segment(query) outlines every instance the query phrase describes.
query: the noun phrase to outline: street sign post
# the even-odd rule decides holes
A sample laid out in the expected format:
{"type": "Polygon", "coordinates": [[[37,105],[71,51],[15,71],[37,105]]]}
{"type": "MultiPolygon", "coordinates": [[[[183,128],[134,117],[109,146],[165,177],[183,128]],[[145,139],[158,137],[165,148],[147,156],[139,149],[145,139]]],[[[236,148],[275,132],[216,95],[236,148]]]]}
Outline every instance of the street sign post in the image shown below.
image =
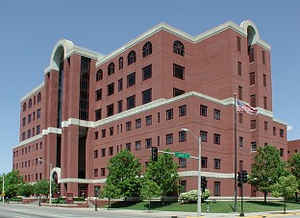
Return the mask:
{"type": "Polygon", "coordinates": [[[189,153],[175,152],[175,156],[179,158],[183,158],[187,159],[190,158],[190,154],[189,153]]]}

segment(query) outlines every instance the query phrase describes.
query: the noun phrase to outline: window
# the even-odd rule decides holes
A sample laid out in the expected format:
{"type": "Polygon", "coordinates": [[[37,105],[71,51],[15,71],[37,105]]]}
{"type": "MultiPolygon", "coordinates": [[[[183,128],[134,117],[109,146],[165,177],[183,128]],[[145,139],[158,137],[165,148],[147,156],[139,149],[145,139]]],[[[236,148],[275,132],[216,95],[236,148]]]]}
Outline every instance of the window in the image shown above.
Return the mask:
{"type": "Polygon", "coordinates": [[[147,149],[152,147],[152,138],[146,138],[145,141],[145,148],[147,149]]]}
{"type": "Polygon", "coordinates": [[[252,62],[254,62],[254,47],[249,46],[248,49],[249,60],[250,64],[252,62]]]}
{"type": "Polygon", "coordinates": [[[150,43],[149,41],[145,43],[143,47],[143,57],[145,57],[151,54],[152,54],[152,46],[151,41],[150,43]]]}
{"type": "Polygon", "coordinates": [[[36,135],[35,134],[35,128],[33,126],[32,131],[32,136],[36,135]]]}
{"type": "Polygon", "coordinates": [[[104,138],[106,137],[106,129],[103,129],[101,130],[102,138],[104,138]]]}
{"type": "Polygon", "coordinates": [[[109,155],[112,156],[113,156],[113,146],[109,147],[109,155]]]}
{"type": "Polygon", "coordinates": [[[254,94],[255,95],[251,95],[250,98],[250,104],[252,107],[256,107],[256,95],[254,94]]]}
{"type": "Polygon", "coordinates": [[[96,101],[98,101],[102,99],[102,89],[98,89],[97,91],[96,89],[96,101]]]}
{"type": "Polygon", "coordinates": [[[257,146],[255,141],[251,142],[251,150],[252,152],[256,152],[257,150],[257,146]]]}
{"type": "Polygon", "coordinates": [[[105,168],[101,168],[101,176],[105,176],[105,168]]]}
{"type": "Polygon", "coordinates": [[[220,134],[215,133],[214,136],[214,144],[220,144],[221,136],[220,134]]]}
{"type": "Polygon", "coordinates": [[[184,90],[176,89],[178,88],[173,88],[173,97],[175,97],[183,94],[186,92],[184,90]]]}
{"type": "Polygon", "coordinates": [[[205,105],[200,105],[200,115],[203,116],[207,117],[208,113],[208,107],[205,105]]]}
{"type": "Polygon", "coordinates": [[[140,118],[135,120],[137,121],[135,122],[136,124],[136,129],[141,128],[141,119],[140,118]]]}
{"type": "Polygon", "coordinates": [[[157,116],[158,123],[160,123],[160,111],[159,113],[158,111],[157,116]]]}
{"type": "Polygon", "coordinates": [[[179,131],[179,142],[185,142],[186,140],[186,131],[179,131]]]}
{"type": "Polygon", "coordinates": [[[40,126],[39,124],[36,128],[36,134],[40,134],[40,126]]]}
{"type": "Polygon", "coordinates": [[[23,117],[22,122],[22,123],[23,128],[26,124],[26,117],[23,117]]]}
{"type": "Polygon", "coordinates": [[[262,63],[265,64],[265,52],[266,51],[262,50],[262,63]]]}
{"type": "Polygon", "coordinates": [[[221,182],[217,181],[215,181],[214,184],[214,196],[220,196],[221,194],[221,190],[220,192],[221,186],[221,182]]]}
{"type": "Polygon", "coordinates": [[[242,124],[243,122],[243,114],[241,113],[239,113],[238,116],[239,123],[242,124]]]}
{"type": "Polygon", "coordinates": [[[237,39],[237,51],[241,51],[241,38],[239,37],[235,38],[237,39]]]}
{"type": "Polygon", "coordinates": [[[157,136],[157,146],[160,146],[160,136],[157,136]]]}
{"type": "Polygon", "coordinates": [[[128,60],[128,65],[129,65],[136,62],[136,55],[135,51],[131,51],[131,53],[130,51],[127,58],[128,60]]]}
{"type": "Polygon", "coordinates": [[[141,141],[139,140],[140,141],[136,141],[135,144],[135,150],[141,150],[141,141]]]}
{"type": "Polygon", "coordinates": [[[122,112],[123,108],[122,106],[123,104],[122,105],[123,101],[121,100],[119,100],[118,103],[118,113],[122,112]]]}
{"type": "Polygon", "coordinates": [[[214,168],[216,169],[220,169],[221,167],[221,160],[219,159],[214,159],[214,168]]]}
{"type": "Polygon", "coordinates": [[[131,151],[131,143],[126,143],[126,149],[129,151],[131,151]]]}
{"type": "Polygon", "coordinates": [[[94,150],[94,159],[98,158],[98,150],[94,150]]]}
{"type": "Polygon", "coordinates": [[[103,79],[103,72],[100,68],[96,73],[96,81],[99,81],[103,79]]]}
{"type": "Polygon", "coordinates": [[[110,136],[112,136],[114,132],[114,128],[112,127],[109,128],[110,136]]]}
{"type": "Polygon", "coordinates": [[[114,63],[110,63],[108,66],[108,75],[109,75],[113,74],[115,70],[114,71],[115,66],[114,63]]]}
{"type": "Polygon", "coordinates": [[[255,77],[255,72],[253,72],[249,73],[249,75],[250,85],[254,85],[255,83],[256,78],[255,77]]]}
{"type": "Polygon", "coordinates": [[[284,151],[284,149],[282,148],[280,148],[280,157],[283,157],[284,151]]]}
{"type": "Polygon", "coordinates": [[[184,56],[184,47],[183,43],[177,40],[175,42],[174,40],[173,47],[173,52],[176,54],[180,54],[178,55],[184,56]]]}
{"type": "Polygon", "coordinates": [[[32,99],[29,99],[29,108],[33,107],[32,106],[32,99]]]}
{"type": "Polygon", "coordinates": [[[99,133],[100,132],[96,131],[94,133],[94,138],[96,141],[99,137],[99,133]]]}
{"type": "Polygon", "coordinates": [[[250,129],[256,129],[256,120],[251,120],[250,123],[250,129]]]}
{"type": "Polygon", "coordinates": [[[123,87],[123,79],[122,78],[118,80],[118,90],[119,92],[122,91],[123,87]]]}
{"type": "Polygon", "coordinates": [[[135,95],[128,97],[127,100],[127,110],[131,109],[135,107],[135,95]]]}
{"type": "Polygon", "coordinates": [[[173,64],[173,76],[179,79],[184,80],[184,72],[185,68],[182,66],[175,64],[173,64]]]}
{"type": "Polygon", "coordinates": [[[34,122],[35,118],[35,114],[37,113],[33,112],[32,115],[32,119],[34,122]]]}
{"type": "Polygon", "coordinates": [[[127,88],[132,86],[135,85],[135,80],[136,76],[135,78],[135,72],[131,73],[127,76],[127,88]]]}
{"type": "Polygon", "coordinates": [[[178,107],[179,111],[179,117],[186,116],[187,112],[187,106],[186,105],[182,105],[178,107]]]}
{"type": "Polygon", "coordinates": [[[180,193],[183,193],[187,191],[187,184],[186,180],[180,180],[180,193]]]}
{"type": "Polygon", "coordinates": [[[273,127],[273,136],[276,136],[276,127],[273,127]]]}
{"type": "Polygon", "coordinates": [[[187,162],[185,158],[179,158],[179,168],[186,168],[187,166],[187,162]]]}
{"type": "Polygon", "coordinates": [[[266,74],[263,74],[263,83],[264,87],[268,86],[265,84],[267,83],[266,78],[266,74]]]}
{"type": "Polygon", "coordinates": [[[243,88],[244,87],[240,86],[238,88],[238,99],[242,100],[243,98],[243,88]]]}
{"type": "Polygon", "coordinates": [[[38,109],[37,112],[37,119],[40,119],[41,115],[41,109],[38,109]]]}
{"type": "Polygon", "coordinates": [[[268,122],[266,121],[264,121],[264,130],[268,130],[268,122]]]}
{"type": "Polygon", "coordinates": [[[149,115],[145,117],[146,122],[146,126],[148,126],[152,125],[152,115],[149,115]]]}
{"type": "Polygon", "coordinates": [[[280,137],[284,137],[284,130],[282,129],[280,129],[280,137]]]}
{"type": "Polygon", "coordinates": [[[31,130],[29,130],[31,129],[27,130],[27,138],[30,138],[31,136],[31,130]]]}
{"type": "Polygon", "coordinates": [[[214,109],[214,119],[216,120],[220,120],[221,112],[220,110],[216,109],[214,109]]]}
{"type": "Polygon", "coordinates": [[[26,106],[27,108],[26,101],[23,105],[23,112],[26,111],[26,106]]]}
{"type": "Polygon", "coordinates": [[[28,119],[27,123],[28,121],[28,125],[31,121],[31,113],[30,115],[29,113],[27,121],[28,119]]]}
{"type": "Polygon", "coordinates": [[[125,123],[126,127],[126,131],[130,131],[132,126],[131,123],[132,125],[131,121],[128,121],[125,123]]]}
{"type": "Polygon", "coordinates": [[[107,95],[109,96],[113,94],[114,94],[114,83],[110,83],[107,87],[107,95]]]}
{"type": "Polygon", "coordinates": [[[104,157],[106,156],[106,150],[107,149],[103,148],[101,150],[101,156],[104,157]]]}
{"type": "Polygon", "coordinates": [[[201,168],[207,168],[208,164],[208,158],[206,157],[201,157],[201,168]]]}
{"type": "Polygon", "coordinates": [[[169,134],[167,134],[166,137],[166,144],[168,145],[169,144],[173,144],[173,134],[171,133],[169,134]]]}
{"type": "Polygon", "coordinates": [[[101,109],[97,109],[95,112],[95,121],[101,120],[101,109]]]}
{"type": "Polygon", "coordinates": [[[108,105],[107,106],[107,117],[112,116],[114,113],[114,105],[112,104],[108,105]]]}
{"type": "Polygon", "coordinates": [[[200,132],[201,142],[207,142],[208,136],[207,138],[208,132],[207,131],[203,131],[201,130],[200,132]]]}
{"type": "Polygon", "coordinates": [[[267,109],[267,98],[268,97],[264,96],[264,109],[267,109]]]}
{"type": "Polygon", "coordinates": [[[142,92],[142,103],[144,104],[148,103],[152,101],[152,89],[150,89],[152,88],[148,89],[142,92]]]}
{"type": "Polygon", "coordinates": [[[122,69],[123,69],[123,57],[120,57],[119,60],[119,70],[122,69]]]}
{"type": "Polygon", "coordinates": [[[239,146],[242,147],[243,147],[244,141],[243,137],[239,136],[239,146]]]}
{"type": "Polygon", "coordinates": [[[166,110],[166,120],[170,120],[173,119],[173,108],[166,110]]]}
{"type": "Polygon", "coordinates": [[[143,73],[142,78],[144,80],[146,80],[152,77],[152,65],[147,65],[149,66],[144,67],[142,70],[143,73]]]}
{"type": "Polygon", "coordinates": [[[242,63],[241,62],[237,62],[237,67],[238,75],[240,75],[241,77],[242,73],[242,63]]]}

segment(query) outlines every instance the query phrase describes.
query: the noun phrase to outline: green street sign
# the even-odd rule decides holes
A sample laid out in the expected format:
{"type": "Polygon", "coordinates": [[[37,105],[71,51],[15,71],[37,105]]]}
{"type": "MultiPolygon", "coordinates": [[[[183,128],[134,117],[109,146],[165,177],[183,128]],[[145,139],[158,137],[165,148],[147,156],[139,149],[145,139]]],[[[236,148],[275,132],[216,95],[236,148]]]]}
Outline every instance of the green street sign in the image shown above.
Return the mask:
{"type": "Polygon", "coordinates": [[[190,154],[188,153],[175,152],[175,156],[179,158],[183,158],[187,159],[190,158],[190,154]]]}

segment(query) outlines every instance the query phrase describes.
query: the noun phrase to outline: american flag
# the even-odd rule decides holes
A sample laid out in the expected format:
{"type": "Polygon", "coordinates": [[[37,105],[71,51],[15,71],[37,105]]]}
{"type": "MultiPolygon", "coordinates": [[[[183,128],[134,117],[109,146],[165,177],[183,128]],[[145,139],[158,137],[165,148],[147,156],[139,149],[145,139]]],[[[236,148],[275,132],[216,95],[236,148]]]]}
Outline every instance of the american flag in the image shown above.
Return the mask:
{"type": "Polygon", "coordinates": [[[258,113],[257,109],[254,108],[249,105],[238,100],[237,103],[237,111],[240,112],[245,112],[251,115],[257,115],[257,111],[258,113]]]}

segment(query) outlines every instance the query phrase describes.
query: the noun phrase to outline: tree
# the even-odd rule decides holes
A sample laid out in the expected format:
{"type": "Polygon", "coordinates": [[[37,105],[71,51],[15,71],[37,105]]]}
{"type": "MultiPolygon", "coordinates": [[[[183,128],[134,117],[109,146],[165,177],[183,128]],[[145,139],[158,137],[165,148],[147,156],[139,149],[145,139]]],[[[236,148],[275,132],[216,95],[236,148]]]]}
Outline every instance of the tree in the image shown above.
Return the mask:
{"type": "Polygon", "coordinates": [[[134,156],[132,153],[127,150],[123,150],[114,157],[110,159],[108,166],[109,173],[106,182],[105,188],[109,190],[104,190],[104,192],[111,193],[111,190],[116,190],[113,197],[137,197],[140,195],[141,181],[141,165],[138,160],[134,156]]]}
{"type": "Polygon", "coordinates": [[[108,206],[110,209],[111,205],[111,199],[115,198],[119,198],[117,197],[121,196],[121,190],[115,186],[110,183],[105,185],[103,190],[100,191],[99,196],[101,198],[107,198],[108,200],[108,206]]]}
{"type": "Polygon", "coordinates": [[[298,185],[297,181],[295,176],[291,175],[287,176],[281,176],[277,182],[271,187],[273,197],[283,197],[284,201],[284,213],[286,213],[286,200],[294,195],[295,192],[297,191],[298,185]]]}
{"type": "Polygon", "coordinates": [[[296,201],[298,201],[298,196],[297,194],[300,190],[300,153],[295,153],[288,161],[288,163],[289,169],[292,174],[293,175],[295,176],[298,183],[298,190],[294,193],[296,193],[296,201]]]}
{"type": "Polygon", "coordinates": [[[142,185],[141,194],[142,198],[148,200],[149,210],[151,209],[151,199],[156,196],[160,196],[161,194],[161,190],[158,184],[149,178],[145,178],[142,185]]]}
{"type": "Polygon", "coordinates": [[[161,191],[162,196],[172,196],[177,195],[179,184],[178,186],[179,176],[177,171],[178,165],[174,161],[172,155],[163,153],[158,156],[158,160],[156,161],[151,161],[148,165],[145,174],[145,178],[149,178],[155,182],[159,187],[161,191]]]}
{"type": "Polygon", "coordinates": [[[17,191],[17,195],[28,197],[32,195],[34,192],[34,190],[33,185],[32,185],[29,183],[25,183],[23,184],[19,184],[18,187],[17,191]]]}
{"type": "Polygon", "coordinates": [[[259,191],[264,192],[264,203],[267,203],[266,199],[268,194],[271,190],[271,186],[275,184],[279,177],[288,175],[286,169],[285,164],[280,158],[280,154],[278,150],[274,147],[270,145],[267,146],[258,148],[257,153],[255,157],[254,162],[252,165],[251,173],[249,177],[249,183],[257,187],[259,191]]]}
{"type": "MultiPolygon", "coordinates": [[[[34,187],[34,194],[39,195],[48,195],[49,193],[49,181],[44,179],[42,180],[41,180],[35,183],[33,187],[34,187]]],[[[51,185],[51,190],[52,194],[56,192],[56,186],[53,182],[51,185]]]]}
{"type": "MultiPolygon", "coordinates": [[[[14,197],[17,195],[18,186],[21,184],[23,184],[23,179],[21,175],[20,176],[19,171],[17,171],[13,170],[5,175],[5,186],[4,184],[5,189],[4,191],[6,196],[9,198],[14,197]]],[[[3,178],[1,175],[0,184],[2,185],[3,178]]],[[[2,192],[2,187],[1,189],[1,194],[2,192]]]]}

